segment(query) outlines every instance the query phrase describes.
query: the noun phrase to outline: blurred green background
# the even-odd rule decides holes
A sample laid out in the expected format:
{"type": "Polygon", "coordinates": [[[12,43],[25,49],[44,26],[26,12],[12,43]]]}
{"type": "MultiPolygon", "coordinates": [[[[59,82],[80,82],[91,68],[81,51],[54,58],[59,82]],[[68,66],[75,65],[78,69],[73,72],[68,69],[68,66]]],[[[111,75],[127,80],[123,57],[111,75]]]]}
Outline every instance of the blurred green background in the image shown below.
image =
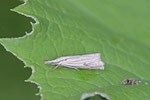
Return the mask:
{"type": "MultiPolygon", "coordinates": [[[[28,79],[31,74],[31,69],[29,68],[25,68],[24,70],[24,66],[23,62],[22,62],[10,53],[6,51],[2,45],[0,45],[0,100],[40,100],[40,96],[36,96],[35,94],[39,91],[36,85],[31,83],[25,83],[24,80],[28,79]]],[[[9,10],[23,3],[23,1],[17,0],[0,0],[0,38],[5,38],[20,37],[26,34],[24,33],[26,32],[30,32],[32,29],[30,22],[34,22],[34,20],[30,18],[28,18],[15,12],[9,10]]]]}

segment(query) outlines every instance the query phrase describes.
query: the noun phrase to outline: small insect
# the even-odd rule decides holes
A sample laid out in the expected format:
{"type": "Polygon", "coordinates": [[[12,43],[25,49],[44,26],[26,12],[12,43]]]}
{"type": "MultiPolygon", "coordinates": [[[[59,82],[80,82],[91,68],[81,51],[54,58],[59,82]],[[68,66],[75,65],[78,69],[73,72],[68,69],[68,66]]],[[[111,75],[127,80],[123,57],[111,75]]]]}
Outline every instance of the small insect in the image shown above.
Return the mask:
{"type": "Polygon", "coordinates": [[[45,65],[46,64],[58,65],[52,70],[50,71],[52,71],[59,67],[60,66],[64,66],[70,68],[77,69],[75,70],[84,69],[91,69],[104,70],[104,62],[100,60],[102,59],[100,58],[101,54],[100,53],[96,53],[94,54],[81,55],[71,56],[66,56],[58,58],[54,60],[49,61],[45,61],[45,65]]]}
{"type": "Polygon", "coordinates": [[[137,80],[133,78],[129,78],[124,80],[123,79],[122,84],[129,85],[137,84],[137,85],[142,82],[139,80],[137,80]]]}

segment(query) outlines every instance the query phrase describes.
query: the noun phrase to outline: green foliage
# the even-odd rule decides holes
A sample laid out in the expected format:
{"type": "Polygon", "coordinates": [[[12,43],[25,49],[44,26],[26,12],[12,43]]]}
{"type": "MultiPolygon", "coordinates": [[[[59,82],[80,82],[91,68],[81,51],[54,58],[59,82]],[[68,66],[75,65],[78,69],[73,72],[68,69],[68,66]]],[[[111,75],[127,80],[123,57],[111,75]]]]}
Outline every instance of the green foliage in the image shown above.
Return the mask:
{"type": "Polygon", "coordinates": [[[17,7],[13,10],[36,17],[40,24],[33,24],[34,31],[31,35],[27,35],[23,37],[14,39],[1,39],[0,41],[7,49],[15,54],[25,62],[26,66],[32,66],[35,71],[28,81],[33,81],[39,83],[42,88],[39,94],[43,94],[43,100],[79,100],[83,93],[98,91],[102,93],[106,93],[112,100],[147,100],[150,96],[149,92],[150,88],[149,84],[150,68],[150,57],[149,50],[150,52],[149,41],[150,37],[148,33],[149,31],[148,26],[150,14],[147,14],[150,8],[146,1],[136,0],[131,1],[127,0],[119,1],[85,0],[29,0],[25,5],[17,7]],[[48,72],[49,68],[53,68],[54,66],[44,64],[43,59],[52,60],[58,57],[72,55],[85,54],[96,53],[98,52],[102,54],[102,59],[105,63],[105,71],[95,70],[83,70],[77,71],[73,69],[64,68],[64,67],[59,68],[52,72],[48,72]],[[140,83],[142,84],[132,86],[128,85],[122,85],[121,82],[126,78],[135,78],[148,82],[148,84],[140,83]]]}
{"type": "MultiPolygon", "coordinates": [[[[35,94],[39,92],[38,91],[37,85],[25,82],[23,81],[27,79],[28,79],[32,72],[30,68],[25,68],[24,70],[24,64],[18,59],[9,52],[8,53],[0,43],[0,100],[40,100],[40,96],[36,96],[35,94]]],[[[15,12],[10,11],[10,9],[11,9],[18,5],[22,4],[23,3],[19,1],[21,0],[0,0],[0,38],[13,37],[20,37],[24,35],[25,35],[25,31],[26,31],[30,32],[32,28],[29,22],[34,20],[30,18],[28,18],[15,12]]]]}

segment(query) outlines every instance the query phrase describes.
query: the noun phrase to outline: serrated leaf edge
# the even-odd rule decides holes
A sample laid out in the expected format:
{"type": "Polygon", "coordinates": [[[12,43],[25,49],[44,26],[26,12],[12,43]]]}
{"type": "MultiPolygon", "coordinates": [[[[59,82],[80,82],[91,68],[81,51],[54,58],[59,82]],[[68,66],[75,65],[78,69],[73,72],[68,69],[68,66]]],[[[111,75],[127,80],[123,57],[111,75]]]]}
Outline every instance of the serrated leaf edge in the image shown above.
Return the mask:
{"type": "MultiPolygon", "coordinates": [[[[23,6],[27,4],[26,2],[29,0],[23,0],[24,2],[24,3],[18,6],[13,9],[9,9],[12,11],[22,15],[26,17],[32,18],[35,22],[36,23],[30,22],[32,27],[32,31],[28,33],[26,33],[26,35],[20,37],[12,38],[1,38],[0,40],[4,40],[17,39],[21,39],[26,37],[30,35],[34,32],[34,26],[38,24],[39,24],[39,22],[36,17],[29,15],[26,14],[22,12],[15,10],[15,8],[23,6]]],[[[33,66],[26,66],[27,65],[25,61],[24,61],[14,53],[6,48],[4,44],[0,41],[2,43],[0,43],[4,48],[6,51],[11,53],[21,61],[23,62],[25,66],[24,65],[24,68],[29,67],[27,68],[31,68],[32,72],[31,76],[27,79],[29,80],[25,80],[25,82],[29,82],[35,84],[36,84],[39,89],[39,93],[35,94],[38,95],[40,95],[41,99],[42,100],[43,100],[43,94],[40,93],[40,92],[42,88],[39,83],[36,82],[29,79],[33,76],[33,75],[35,71],[33,66]]]]}

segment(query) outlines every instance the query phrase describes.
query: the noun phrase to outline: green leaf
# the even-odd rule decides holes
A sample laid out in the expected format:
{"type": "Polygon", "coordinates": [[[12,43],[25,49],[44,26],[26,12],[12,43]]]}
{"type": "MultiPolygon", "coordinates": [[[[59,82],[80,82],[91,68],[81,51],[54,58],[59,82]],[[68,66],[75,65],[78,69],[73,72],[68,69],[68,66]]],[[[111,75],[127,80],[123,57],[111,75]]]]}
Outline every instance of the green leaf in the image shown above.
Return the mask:
{"type": "MultiPolygon", "coordinates": [[[[40,100],[40,96],[37,96],[34,94],[38,93],[39,89],[38,89],[36,84],[32,84],[30,83],[24,82],[24,80],[29,78],[32,72],[33,71],[29,68],[26,68],[24,69],[22,61],[18,60],[17,57],[13,56],[12,53],[6,51],[2,45],[0,43],[0,100],[40,100]]],[[[31,27],[30,21],[34,21],[33,20],[32,18],[28,18],[15,12],[9,10],[23,3],[19,0],[0,0],[0,38],[9,37],[20,37],[24,35],[25,35],[25,31],[30,32],[32,29],[32,25],[31,27]]]]}
{"type": "Polygon", "coordinates": [[[0,19],[0,38],[13,37],[19,37],[25,35],[25,32],[30,32],[31,30],[31,24],[28,22],[32,22],[30,21],[34,22],[34,20],[30,18],[28,18],[15,12],[10,11],[10,9],[11,9],[17,6],[18,5],[22,4],[23,2],[19,0],[1,0],[0,3],[0,10],[1,14],[0,19]]]}
{"type": "Polygon", "coordinates": [[[145,100],[150,99],[150,93],[149,95],[150,88],[149,84],[150,72],[150,59],[149,34],[147,34],[149,31],[148,26],[150,14],[148,13],[150,8],[146,1],[136,0],[131,1],[127,0],[119,1],[85,0],[30,0],[25,3],[27,4],[18,7],[14,9],[15,11],[36,17],[39,23],[40,24],[32,24],[34,29],[32,34],[29,34],[23,37],[12,39],[1,39],[0,42],[6,48],[18,57],[24,61],[25,65],[29,67],[32,66],[35,71],[31,77],[26,81],[33,81],[39,84],[42,88],[39,94],[43,94],[43,100],[79,100],[84,93],[97,92],[104,93],[112,100],[145,100]],[[102,53],[102,59],[105,63],[105,71],[97,70],[84,70],[76,71],[76,70],[63,67],[57,69],[52,72],[48,72],[49,68],[53,68],[54,66],[44,64],[44,59],[51,60],[55,59],[59,57],[83,54],[88,54],[92,53],[102,53]],[[122,85],[121,82],[126,78],[134,78],[139,79],[143,81],[143,83],[136,85],[122,85]],[[144,84],[145,80],[148,84],[144,84]]]}

